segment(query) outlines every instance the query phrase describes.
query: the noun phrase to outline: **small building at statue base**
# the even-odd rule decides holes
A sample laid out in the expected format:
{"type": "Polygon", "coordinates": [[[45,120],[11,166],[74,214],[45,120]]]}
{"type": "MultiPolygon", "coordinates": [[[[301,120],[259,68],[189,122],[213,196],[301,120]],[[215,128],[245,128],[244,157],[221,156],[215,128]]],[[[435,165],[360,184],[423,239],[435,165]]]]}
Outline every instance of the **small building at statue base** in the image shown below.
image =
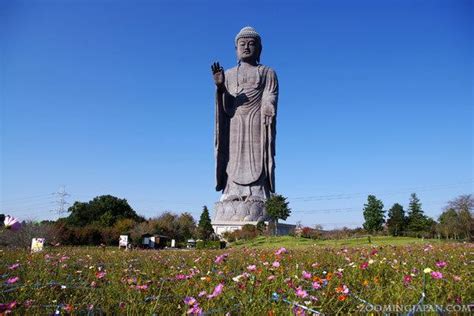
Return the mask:
{"type": "MultiPolygon", "coordinates": [[[[213,221],[212,224],[214,231],[218,236],[222,236],[222,234],[226,232],[230,232],[241,229],[245,225],[257,225],[259,221],[213,221]]],[[[288,235],[293,232],[297,225],[282,223],[277,223],[277,235],[281,236],[284,235],[288,235]]],[[[265,221],[264,223],[268,226],[269,222],[265,221]]]]}

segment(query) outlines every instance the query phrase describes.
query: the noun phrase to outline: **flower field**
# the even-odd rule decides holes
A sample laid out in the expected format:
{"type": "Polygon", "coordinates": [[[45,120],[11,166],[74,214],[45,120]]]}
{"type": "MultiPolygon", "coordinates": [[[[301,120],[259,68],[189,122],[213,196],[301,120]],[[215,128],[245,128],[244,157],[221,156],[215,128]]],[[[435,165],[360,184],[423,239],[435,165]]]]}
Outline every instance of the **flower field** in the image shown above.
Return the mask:
{"type": "Polygon", "coordinates": [[[110,248],[105,249],[91,247],[49,248],[42,252],[33,254],[26,251],[0,250],[0,313],[10,311],[20,314],[66,314],[97,315],[106,314],[175,315],[198,314],[235,315],[276,315],[341,314],[372,311],[377,311],[377,306],[395,305],[417,307],[428,304],[445,310],[448,305],[468,305],[473,303],[472,268],[473,244],[438,243],[432,244],[420,244],[389,246],[365,246],[343,247],[318,245],[294,248],[235,248],[220,250],[137,250],[127,251],[110,248]]]}

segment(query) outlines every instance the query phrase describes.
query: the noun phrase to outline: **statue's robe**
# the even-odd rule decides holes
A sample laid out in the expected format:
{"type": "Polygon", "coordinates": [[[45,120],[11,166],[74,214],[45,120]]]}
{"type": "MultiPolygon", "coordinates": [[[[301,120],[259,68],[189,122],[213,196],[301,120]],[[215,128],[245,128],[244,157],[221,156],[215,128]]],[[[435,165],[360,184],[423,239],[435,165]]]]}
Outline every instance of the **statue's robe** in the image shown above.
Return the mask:
{"type": "Polygon", "coordinates": [[[231,194],[236,194],[225,188],[238,187],[251,187],[255,185],[264,186],[265,191],[275,192],[274,170],[277,100],[278,102],[278,81],[275,73],[271,68],[261,65],[244,70],[238,66],[225,71],[225,92],[216,91],[216,125],[215,130],[216,168],[216,190],[231,194]]]}

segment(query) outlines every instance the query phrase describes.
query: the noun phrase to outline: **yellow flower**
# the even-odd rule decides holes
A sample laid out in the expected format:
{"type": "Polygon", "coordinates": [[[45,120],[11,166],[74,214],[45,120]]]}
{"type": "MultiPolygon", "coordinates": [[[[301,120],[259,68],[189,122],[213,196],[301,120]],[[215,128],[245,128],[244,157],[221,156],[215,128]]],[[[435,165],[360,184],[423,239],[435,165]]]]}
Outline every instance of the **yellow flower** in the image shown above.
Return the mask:
{"type": "Polygon", "coordinates": [[[424,273],[428,273],[432,272],[432,269],[428,267],[429,268],[425,268],[424,271],[423,269],[424,273]]]}

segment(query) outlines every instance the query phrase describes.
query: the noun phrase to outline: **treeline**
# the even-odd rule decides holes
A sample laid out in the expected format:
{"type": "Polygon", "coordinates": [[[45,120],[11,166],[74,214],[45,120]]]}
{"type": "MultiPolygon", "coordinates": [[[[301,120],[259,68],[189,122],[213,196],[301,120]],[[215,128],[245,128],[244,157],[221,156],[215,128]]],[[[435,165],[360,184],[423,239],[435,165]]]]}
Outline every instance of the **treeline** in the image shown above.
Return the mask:
{"type": "Polygon", "coordinates": [[[118,245],[119,235],[128,235],[131,243],[137,246],[141,244],[144,235],[159,235],[174,239],[179,244],[183,245],[187,239],[193,238],[207,240],[212,239],[214,235],[208,210],[205,206],[198,225],[192,215],[186,212],[178,215],[171,212],[165,212],[156,217],[146,219],[135,212],[128,203],[126,199],[122,199],[109,195],[103,195],[95,198],[88,202],[76,202],[68,209],[69,215],[56,221],[28,222],[23,222],[21,230],[17,232],[5,231],[0,234],[0,245],[23,247],[28,247],[31,242],[31,238],[38,237],[46,238],[48,244],[57,245],[118,245]]]}
{"type": "Polygon", "coordinates": [[[401,204],[396,203],[388,210],[386,219],[383,202],[373,195],[369,195],[367,202],[364,206],[363,213],[365,221],[363,226],[366,231],[370,233],[374,233],[384,231],[393,236],[403,236],[456,239],[471,240],[474,232],[474,223],[472,213],[474,202],[472,195],[462,195],[448,202],[437,221],[425,215],[420,200],[414,192],[410,197],[409,206],[406,212],[401,204]]]}
{"type": "Polygon", "coordinates": [[[320,224],[313,227],[306,227],[298,223],[294,235],[300,237],[315,239],[339,239],[366,236],[367,234],[376,235],[383,235],[432,238],[440,238],[460,240],[473,240],[474,232],[474,220],[472,214],[474,207],[474,199],[471,194],[466,195],[462,195],[450,201],[448,201],[437,221],[425,215],[421,201],[414,192],[410,197],[408,209],[406,211],[400,203],[394,203],[388,211],[384,210],[384,203],[374,195],[369,195],[363,209],[364,222],[363,227],[352,229],[345,227],[341,229],[324,230],[320,224]]]}

